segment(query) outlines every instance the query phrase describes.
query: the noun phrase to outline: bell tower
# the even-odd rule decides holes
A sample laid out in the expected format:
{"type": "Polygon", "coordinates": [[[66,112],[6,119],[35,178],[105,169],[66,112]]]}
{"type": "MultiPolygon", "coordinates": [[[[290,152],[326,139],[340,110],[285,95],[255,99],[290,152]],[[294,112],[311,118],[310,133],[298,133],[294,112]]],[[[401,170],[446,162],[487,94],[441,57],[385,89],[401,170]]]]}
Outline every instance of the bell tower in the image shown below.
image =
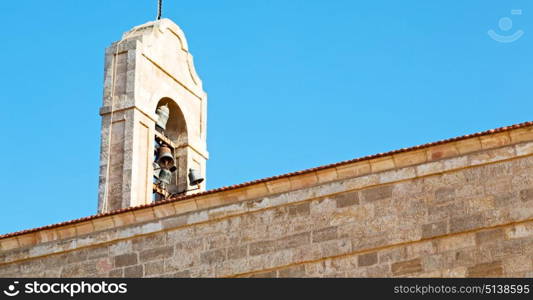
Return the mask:
{"type": "Polygon", "coordinates": [[[103,102],[100,112],[102,118],[98,212],[104,212],[151,203],[177,195],[183,195],[205,190],[206,162],[208,158],[206,143],[206,124],[207,96],[202,87],[202,83],[195,71],[192,57],[189,51],[185,37],[181,29],[169,19],[161,19],[138,26],[123,34],[122,39],[112,44],[105,51],[105,72],[103,102]]]}

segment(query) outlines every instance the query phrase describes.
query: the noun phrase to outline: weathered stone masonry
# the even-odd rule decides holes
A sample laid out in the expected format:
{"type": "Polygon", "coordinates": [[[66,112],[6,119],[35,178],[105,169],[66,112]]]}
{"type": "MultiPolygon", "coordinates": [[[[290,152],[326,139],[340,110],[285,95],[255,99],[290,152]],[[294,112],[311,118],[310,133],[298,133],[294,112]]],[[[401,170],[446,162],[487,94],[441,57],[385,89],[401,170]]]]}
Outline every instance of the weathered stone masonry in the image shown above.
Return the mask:
{"type": "Polygon", "coordinates": [[[0,239],[0,276],[83,277],[87,276],[116,277],[343,277],[442,276],[446,277],[513,276],[533,276],[533,124],[522,125],[471,137],[309,171],[159,204],[121,211],[42,229],[8,235],[0,239]]]}

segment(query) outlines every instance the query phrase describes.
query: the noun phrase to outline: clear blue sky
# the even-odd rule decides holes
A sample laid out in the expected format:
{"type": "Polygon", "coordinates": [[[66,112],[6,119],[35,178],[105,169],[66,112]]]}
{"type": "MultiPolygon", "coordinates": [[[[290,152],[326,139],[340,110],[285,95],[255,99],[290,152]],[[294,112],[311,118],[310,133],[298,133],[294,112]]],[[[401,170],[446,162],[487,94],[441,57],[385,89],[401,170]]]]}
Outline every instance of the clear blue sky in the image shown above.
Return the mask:
{"type": "MultiPolygon", "coordinates": [[[[444,0],[425,1],[277,0],[178,1],[165,0],[164,16],[174,20],[185,32],[199,73],[209,97],[208,118],[208,188],[214,188],[489,129],[533,119],[533,5],[532,1],[444,0]],[[505,37],[522,30],[525,34],[512,43],[498,43],[486,33],[491,29],[505,37]],[[522,14],[511,14],[512,9],[522,9],[522,14]]],[[[0,125],[3,130],[0,151],[0,234],[49,224],[94,214],[96,210],[100,128],[98,110],[101,105],[104,49],[124,32],[155,17],[156,0],[69,1],[63,0],[45,1],[0,1],[0,51],[2,62],[0,72],[0,125]]]]}

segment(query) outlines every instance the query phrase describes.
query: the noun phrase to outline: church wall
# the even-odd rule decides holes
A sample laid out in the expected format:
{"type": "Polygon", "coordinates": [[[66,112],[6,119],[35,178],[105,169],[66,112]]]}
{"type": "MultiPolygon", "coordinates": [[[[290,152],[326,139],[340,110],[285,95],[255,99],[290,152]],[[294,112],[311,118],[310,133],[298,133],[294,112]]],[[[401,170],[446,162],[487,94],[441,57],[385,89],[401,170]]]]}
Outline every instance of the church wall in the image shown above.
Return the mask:
{"type": "Polygon", "coordinates": [[[470,277],[533,276],[533,129],[529,126],[391,154],[270,179],[154,205],[130,209],[0,238],[0,277],[305,277],[398,277],[405,276],[470,277]]]}

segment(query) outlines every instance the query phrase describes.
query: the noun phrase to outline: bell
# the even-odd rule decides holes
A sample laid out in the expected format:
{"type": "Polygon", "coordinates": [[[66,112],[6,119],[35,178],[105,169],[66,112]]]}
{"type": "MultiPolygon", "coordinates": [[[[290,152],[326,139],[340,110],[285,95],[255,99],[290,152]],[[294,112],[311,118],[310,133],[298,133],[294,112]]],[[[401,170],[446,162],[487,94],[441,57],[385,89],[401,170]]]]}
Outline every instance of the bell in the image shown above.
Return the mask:
{"type": "Polygon", "coordinates": [[[198,185],[205,180],[202,178],[199,170],[194,169],[190,168],[189,171],[188,177],[189,179],[190,185],[198,185]]]}
{"type": "Polygon", "coordinates": [[[171,148],[165,145],[161,145],[158,150],[158,158],[157,162],[161,168],[167,169],[171,168],[174,164],[174,159],[173,157],[171,148]]]}
{"type": "Polygon", "coordinates": [[[155,178],[159,178],[159,176],[161,169],[159,165],[155,162],[153,162],[153,175],[155,178]]]}
{"type": "Polygon", "coordinates": [[[163,130],[165,130],[169,117],[169,111],[168,104],[164,104],[166,105],[159,106],[156,110],[157,120],[156,125],[163,130]]]}
{"type": "Polygon", "coordinates": [[[159,174],[159,178],[158,178],[161,184],[161,187],[165,189],[166,185],[170,184],[172,176],[172,172],[169,170],[165,169],[161,169],[159,174]]]}

